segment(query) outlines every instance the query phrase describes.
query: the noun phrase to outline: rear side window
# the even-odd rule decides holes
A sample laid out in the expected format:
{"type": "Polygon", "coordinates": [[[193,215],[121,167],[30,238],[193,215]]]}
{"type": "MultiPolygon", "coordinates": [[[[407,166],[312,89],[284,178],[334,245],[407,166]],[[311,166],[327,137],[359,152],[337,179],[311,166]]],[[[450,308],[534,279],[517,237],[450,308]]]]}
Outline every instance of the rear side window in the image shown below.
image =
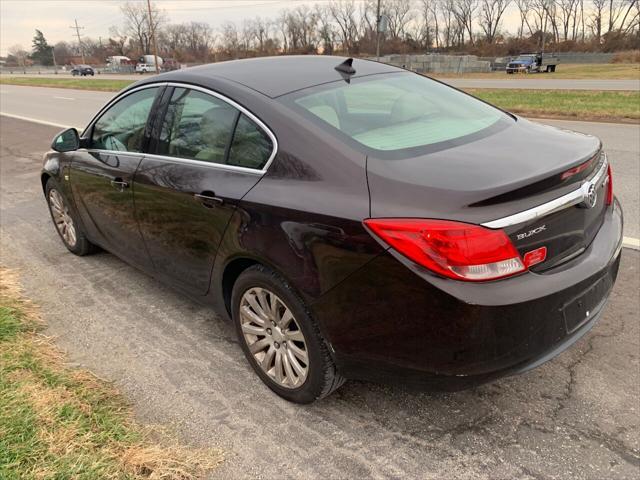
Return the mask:
{"type": "Polygon", "coordinates": [[[325,123],[366,147],[380,151],[399,151],[454,140],[480,132],[508,117],[502,111],[449,87],[422,76],[409,73],[399,73],[357,78],[348,83],[342,81],[310,88],[284,97],[282,101],[287,102],[312,118],[325,123]]]}
{"type": "Polygon", "coordinates": [[[175,88],[160,129],[157,154],[254,169],[262,169],[270,158],[274,147],[272,140],[262,128],[246,115],[230,104],[210,94],[186,88],[175,88]]]}
{"type": "Polygon", "coordinates": [[[114,104],[95,122],[92,133],[91,147],[95,149],[118,151],[141,152],[145,128],[158,88],[148,88],[130,94],[114,104]]]}
{"type": "Polygon", "coordinates": [[[173,93],[160,132],[159,153],[170,156],[203,161],[220,164],[224,164],[232,136],[233,130],[239,111],[225,102],[211,95],[194,90],[182,88],[176,88],[173,93]]]}
{"type": "Polygon", "coordinates": [[[228,163],[231,165],[262,170],[271,155],[273,148],[273,143],[266,133],[244,114],[241,114],[235,130],[229,154],[228,163]]]}

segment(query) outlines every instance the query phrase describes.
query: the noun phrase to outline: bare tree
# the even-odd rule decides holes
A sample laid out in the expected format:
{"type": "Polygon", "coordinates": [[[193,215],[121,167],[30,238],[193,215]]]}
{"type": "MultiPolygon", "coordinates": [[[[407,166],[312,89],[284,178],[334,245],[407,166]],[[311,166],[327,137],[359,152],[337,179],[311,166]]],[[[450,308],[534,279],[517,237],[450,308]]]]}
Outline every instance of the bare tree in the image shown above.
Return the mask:
{"type": "Polygon", "coordinates": [[[153,21],[149,22],[147,6],[142,3],[137,3],[127,2],[121,6],[121,11],[125,18],[124,28],[123,33],[134,39],[138,46],[140,53],[145,54],[149,53],[151,48],[151,43],[153,36],[162,24],[166,23],[166,14],[154,4],[151,4],[152,20],[153,21]]]}
{"type": "MultiPolygon", "coordinates": [[[[109,44],[112,50],[113,50],[119,55],[124,56],[128,56],[131,50],[130,40],[128,36],[122,33],[120,29],[114,26],[109,29],[110,36],[109,39],[109,44]]],[[[56,55],[58,54],[56,50],[56,55]]]]}
{"type": "Polygon", "coordinates": [[[388,19],[388,30],[392,39],[400,39],[404,37],[407,27],[413,21],[413,12],[410,0],[386,0],[382,5],[382,12],[388,19]]]}
{"type": "Polygon", "coordinates": [[[328,8],[323,5],[315,4],[315,13],[318,24],[318,38],[320,43],[321,43],[323,54],[328,55],[332,55],[334,50],[335,43],[337,32],[331,20],[331,14],[328,8]]]}
{"type": "Polygon", "coordinates": [[[534,31],[529,21],[530,9],[531,0],[515,0],[519,11],[520,17],[520,26],[518,32],[518,38],[522,39],[524,35],[524,26],[526,25],[529,31],[530,36],[534,31]]]}
{"type": "Polygon", "coordinates": [[[354,0],[338,0],[332,1],[329,5],[329,10],[338,27],[340,40],[342,44],[342,48],[348,53],[352,51],[359,35],[356,11],[356,5],[354,0]]]}
{"type": "Polygon", "coordinates": [[[441,3],[441,8],[438,10],[442,13],[443,35],[444,47],[448,48],[453,45],[454,40],[459,36],[460,29],[457,19],[457,17],[454,13],[455,0],[439,0],[441,3]]]}
{"type": "Polygon", "coordinates": [[[479,24],[485,35],[487,41],[491,44],[494,42],[501,20],[506,10],[510,3],[510,0],[481,0],[479,18],[479,24]]]}
{"type": "Polygon", "coordinates": [[[12,46],[8,50],[9,56],[13,57],[18,65],[24,68],[26,64],[26,61],[30,53],[24,49],[22,45],[17,44],[12,46]]]}
{"type": "Polygon", "coordinates": [[[637,28],[640,30],[640,0],[626,0],[622,3],[624,3],[625,12],[620,22],[618,29],[618,33],[625,33],[633,30],[637,28]]]}
{"type": "Polygon", "coordinates": [[[592,0],[592,4],[591,13],[589,17],[589,23],[588,25],[593,35],[599,44],[602,38],[604,17],[604,13],[606,8],[606,4],[608,0],[592,0]]]}
{"type": "Polygon", "coordinates": [[[475,12],[477,8],[477,4],[475,0],[456,0],[453,4],[453,13],[459,25],[460,44],[464,44],[465,42],[464,38],[465,32],[468,33],[469,42],[474,46],[473,25],[473,21],[475,16],[475,12]]]}
{"type": "Polygon", "coordinates": [[[435,43],[435,48],[440,48],[440,27],[438,15],[439,15],[438,2],[437,0],[422,0],[422,16],[425,28],[431,30],[431,38],[427,48],[431,46],[435,43]]]}
{"type": "Polygon", "coordinates": [[[226,22],[222,27],[222,31],[220,39],[221,47],[226,55],[233,58],[238,58],[240,49],[240,44],[239,35],[236,27],[234,23],[230,22],[226,22]]]}

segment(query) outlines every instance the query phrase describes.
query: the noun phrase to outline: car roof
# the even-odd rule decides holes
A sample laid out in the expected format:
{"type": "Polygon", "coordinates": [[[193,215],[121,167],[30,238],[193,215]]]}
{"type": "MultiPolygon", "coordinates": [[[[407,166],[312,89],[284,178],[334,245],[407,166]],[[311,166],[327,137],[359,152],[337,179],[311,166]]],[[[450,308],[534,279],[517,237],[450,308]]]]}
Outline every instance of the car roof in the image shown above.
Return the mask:
{"type": "MultiPolygon", "coordinates": [[[[345,61],[348,57],[310,55],[299,55],[295,56],[286,56],[266,57],[220,62],[191,68],[180,71],[186,74],[204,77],[218,77],[238,83],[273,98],[298,90],[325,83],[341,80],[345,78],[341,73],[335,70],[336,66],[345,61]]],[[[360,77],[373,74],[399,72],[404,70],[386,64],[360,59],[354,59],[352,65],[356,72],[351,77],[360,77]]]]}

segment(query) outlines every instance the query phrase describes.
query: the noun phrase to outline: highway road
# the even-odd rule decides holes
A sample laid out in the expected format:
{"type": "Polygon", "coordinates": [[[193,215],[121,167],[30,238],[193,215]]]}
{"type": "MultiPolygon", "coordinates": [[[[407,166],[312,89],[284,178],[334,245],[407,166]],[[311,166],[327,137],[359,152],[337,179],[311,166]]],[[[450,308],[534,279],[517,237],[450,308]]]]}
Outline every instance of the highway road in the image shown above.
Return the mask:
{"type": "Polygon", "coordinates": [[[19,272],[27,295],[39,304],[50,335],[70,356],[69,361],[115,383],[133,405],[139,422],[166,425],[186,443],[201,447],[216,447],[225,450],[225,461],[210,477],[217,479],[453,479],[636,479],[640,461],[638,401],[640,395],[638,299],[640,252],[624,249],[618,281],[604,314],[593,330],[564,354],[533,371],[458,393],[421,393],[388,386],[349,382],[327,399],[310,406],[292,405],[274,395],[258,380],[243,356],[232,328],[212,311],[165,287],[107,252],[79,258],[66,251],[51,224],[39,181],[42,156],[57,128],[0,116],[0,263],[19,272]]]}
{"type": "MultiPolygon", "coordinates": [[[[442,73],[436,77],[442,81],[458,88],[518,89],[582,90],[631,91],[640,91],[640,79],[559,79],[547,74],[538,74],[527,76],[520,75],[507,77],[506,73],[503,77],[491,78],[464,78],[456,77],[446,78],[442,73]]],[[[143,76],[139,74],[101,74],[94,77],[81,78],[86,82],[90,82],[96,79],[117,79],[140,80],[143,76]]],[[[22,74],[18,73],[10,75],[4,72],[3,76],[23,76],[41,78],[71,78],[70,74],[63,73],[57,75],[50,73],[38,74],[22,74]]]]}
{"type": "MultiPolygon", "coordinates": [[[[625,212],[625,236],[629,238],[625,245],[638,247],[638,238],[640,238],[640,125],[569,121],[559,120],[539,120],[544,123],[597,136],[602,139],[614,169],[614,182],[616,193],[621,201],[625,212]]],[[[114,96],[114,93],[66,89],[46,88],[0,85],[0,113],[59,127],[72,126],[82,129],[105,103],[114,96]]]]}

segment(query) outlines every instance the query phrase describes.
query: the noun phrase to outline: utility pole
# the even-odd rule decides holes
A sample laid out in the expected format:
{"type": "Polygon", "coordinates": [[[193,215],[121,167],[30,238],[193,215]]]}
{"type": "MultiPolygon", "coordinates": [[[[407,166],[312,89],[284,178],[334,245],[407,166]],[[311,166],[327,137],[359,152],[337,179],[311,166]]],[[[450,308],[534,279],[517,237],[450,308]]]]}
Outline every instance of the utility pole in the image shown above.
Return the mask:
{"type": "Polygon", "coordinates": [[[157,50],[157,44],[155,30],[153,27],[152,18],[152,12],[150,0],[147,0],[149,28],[149,32],[152,37],[154,51],[155,69],[156,73],[159,73],[158,57],[157,50]]]}
{"type": "Polygon", "coordinates": [[[381,8],[381,0],[377,0],[376,21],[376,60],[379,61],[380,57],[380,30],[381,16],[380,12],[381,8]]]}
{"type": "Polygon", "coordinates": [[[54,46],[50,46],[51,50],[52,58],[54,66],[54,72],[57,76],[58,73],[57,68],[57,64],[55,56],[55,50],[54,46]]]}
{"type": "Polygon", "coordinates": [[[75,19],[75,26],[70,26],[69,28],[75,29],[78,40],[79,46],[81,53],[83,65],[84,64],[86,63],[84,53],[84,48],[83,48],[80,34],[80,30],[85,28],[83,27],[79,27],[78,24],[77,19],[75,19]]]}

